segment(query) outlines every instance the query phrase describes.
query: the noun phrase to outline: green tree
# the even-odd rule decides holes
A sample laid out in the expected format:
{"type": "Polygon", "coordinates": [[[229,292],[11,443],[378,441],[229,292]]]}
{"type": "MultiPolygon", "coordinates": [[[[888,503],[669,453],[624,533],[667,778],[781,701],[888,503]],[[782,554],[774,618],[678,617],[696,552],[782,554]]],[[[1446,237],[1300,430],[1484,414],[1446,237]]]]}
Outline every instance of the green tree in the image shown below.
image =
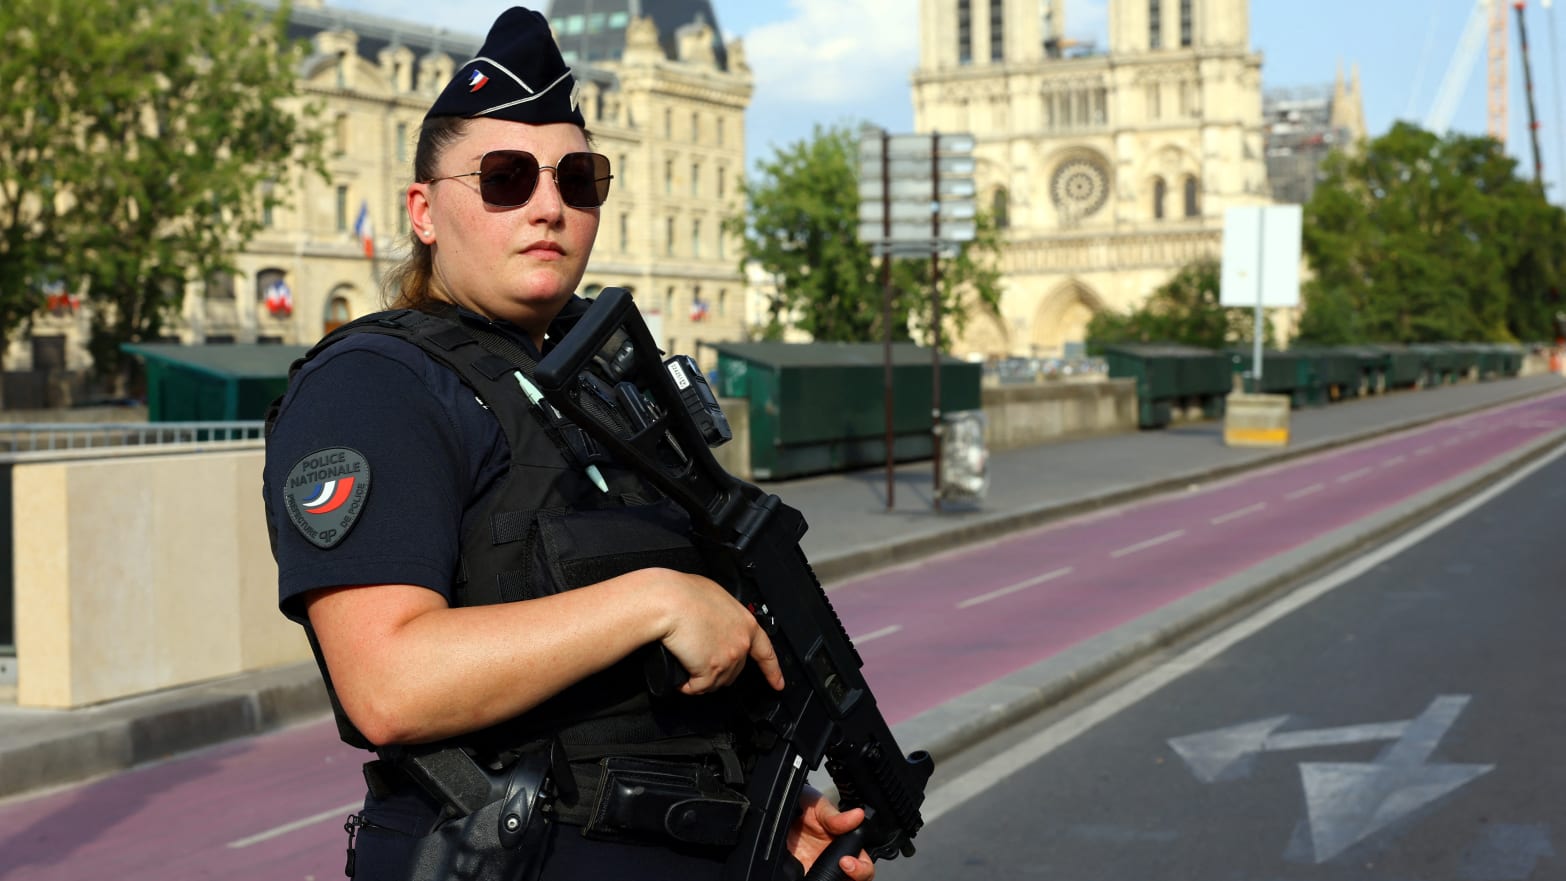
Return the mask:
{"type": "MultiPolygon", "coordinates": [[[[758,162],[756,175],[743,185],[749,212],[726,219],[725,230],[743,238],[742,265],[754,261],[778,286],[766,326],[759,330],[765,338],[778,338],[790,320],[820,341],[873,341],[881,339],[884,294],[879,263],[859,240],[858,137],[849,127],[816,127],[811,138],[779,149],[771,159],[758,162]]],[[[943,340],[961,333],[974,309],[996,310],[1000,294],[997,260],[1001,233],[991,218],[980,215],[976,240],[964,246],[957,257],[940,261],[943,340]]],[[[927,258],[894,261],[891,318],[893,338],[908,339],[912,323],[927,341],[930,335],[931,269],[927,258]]]]}
{"type": "Polygon", "coordinates": [[[73,290],[85,289],[93,311],[91,350],[100,371],[113,371],[120,363],[119,342],[157,338],[182,302],[185,283],[233,271],[232,259],[262,226],[263,211],[280,204],[281,184],[302,167],[324,174],[318,134],[311,130],[298,93],[297,68],[303,49],[286,39],[287,5],[272,11],[236,0],[6,0],[0,7],[0,114],[8,123],[0,129],[0,333],[9,333],[42,305],[42,285],[62,282],[73,290]]]}
{"type": "MultiPolygon", "coordinates": [[[[1090,348],[1096,352],[1113,343],[1144,342],[1175,343],[1213,349],[1250,341],[1254,336],[1254,314],[1252,309],[1223,307],[1220,303],[1221,266],[1215,257],[1203,257],[1189,263],[1150,295],[1145,303],[1128,313],[1107,312],[1096,314],[1089,323],[1086,334],[1090,348]]],[[[1273,335],[1270,322],[1264,322],[1264,343],[1271,344],[1273,335]]]]}
{"type": "Polygon", "coordinates": [[[1315,276],[1305,287],[1300,337],[1319,343],[1462,341],[1496,341],[1543,338],[1548,334],[1549,290],[1558,288],[1562,267],[1562,211],[1546,202],[1538,188],[1516,176],[1516,163],[1494,139],[1453,134],[1443,138],[1404,122],[1355,151],[1332,154],[1323,167],[1323,178],[1305,209],[1304,250],[1315,276]]]}

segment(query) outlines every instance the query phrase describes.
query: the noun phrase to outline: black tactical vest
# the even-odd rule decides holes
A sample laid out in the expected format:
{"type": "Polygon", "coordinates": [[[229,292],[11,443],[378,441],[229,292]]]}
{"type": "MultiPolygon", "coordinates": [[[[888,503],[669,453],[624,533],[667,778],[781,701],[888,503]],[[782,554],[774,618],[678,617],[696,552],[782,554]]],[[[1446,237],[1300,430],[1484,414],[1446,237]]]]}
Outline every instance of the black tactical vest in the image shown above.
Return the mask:
{"type": "MultiPolygon", "coordinates": [[[[476,320],[409,309],[371,314],[332,331],[291,367],[290,377],[320,352],[352,333],[381,333],[407,340],[456,373],[497,419],[509,443],[511,463],[500,488],[490,491],[460,540],[460,571],[454,574],[453,606],[475,606],[529,599],[588,585],[641,568],[660,567],[701,574],[702,557],[690,540],[689,516],[639,476],[602,455],[584,434],[548,407],[531,404],[518,378],[530,378],[534,360],[514,340],[476,320]],[[588,475],[587,465],[595,465],[608,489],[602,491],[588,475]]],[[[653,697],[647,684],[640,652],[582,681],[515,719],[452,740],[479,760],[504,759],[531,745],[558,742],[575,762],[606,755],[669,754],[668,745],[695,743],[694,753],[722,752],[729,759],[741,717],[728,695],[653,697]]],[[[342,711],[312,630],[307,627],[343,739],[353,746],[374,749],[342,711]]],[[[267,416],[268,435],[277,414],[277,402],[267,416]]],[[[584,307],[579,300],[567,311],[578,314],[584,307]]],[[[269,506],[268,529],[276,535],[269,506]]]]}

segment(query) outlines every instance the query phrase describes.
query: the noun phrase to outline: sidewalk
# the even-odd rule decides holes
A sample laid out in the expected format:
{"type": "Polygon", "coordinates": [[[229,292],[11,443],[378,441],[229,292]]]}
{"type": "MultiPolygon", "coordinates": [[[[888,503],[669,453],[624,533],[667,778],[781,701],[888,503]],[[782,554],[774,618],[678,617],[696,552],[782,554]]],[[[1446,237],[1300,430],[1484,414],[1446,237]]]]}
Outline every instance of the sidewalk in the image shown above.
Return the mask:
{"type": "MultiPolygon", "coordinates": [[[[1168,429],[1071,440],[998,453],[990,459],[990,488],[981,510],[935,512],[931,504],[931,468],[928,462],[897,466],[893,506],[888,510],[884,468],[763,484],[805,515],[811,527],[802,544],[826,585],[884,566],[1101,507],[1194,484],[1518,399],[1566,389],[1566,380],[1545,375],[1406,393],[1293,412],[1290,447],[1280,450],[1226,448],[1217,421],[1180,425],[1168,429]]],[[[0,799],[106,774],[203,746],[321,717],[328,709],[314,664],[299,664],[74,711],[34,710],[14,706],[14,692],[0,692],[0,799]]],[[[1352,533],[1327,538],[1136,622],[897,726],[900,744],[946,756],[1050,704],[1086,682],[1133,661],[1171,638],[1292,577],[1352,551],[1371,534],[1387,533],[1560,440],[1556,438],[1386,514],[1381,523],[1357,524],[1352,533]]]]}

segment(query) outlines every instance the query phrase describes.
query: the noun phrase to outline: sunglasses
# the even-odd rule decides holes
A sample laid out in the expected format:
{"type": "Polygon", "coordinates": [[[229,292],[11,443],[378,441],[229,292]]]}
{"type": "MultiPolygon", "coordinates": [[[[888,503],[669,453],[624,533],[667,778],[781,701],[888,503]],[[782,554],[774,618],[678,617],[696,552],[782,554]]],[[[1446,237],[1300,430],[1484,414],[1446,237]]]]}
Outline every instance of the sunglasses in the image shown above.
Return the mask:
{"type": "Polygon", "coordinates": [[[534,193],[543,170],[548,169],[554,174],[557,189],[564,203],[576,208],[597,208],[607,199],[611,178],[609,157],[593,152],[572,152],[561,157],[555,166],[541,166],[533,153],[520,150],[498,150],[486,153],[481,157],[478,171],[428,179],[423,183],[473,176],[479,177],[479,190],[482,200],[491,207],[512,208],[526,205],[534,193]]]}

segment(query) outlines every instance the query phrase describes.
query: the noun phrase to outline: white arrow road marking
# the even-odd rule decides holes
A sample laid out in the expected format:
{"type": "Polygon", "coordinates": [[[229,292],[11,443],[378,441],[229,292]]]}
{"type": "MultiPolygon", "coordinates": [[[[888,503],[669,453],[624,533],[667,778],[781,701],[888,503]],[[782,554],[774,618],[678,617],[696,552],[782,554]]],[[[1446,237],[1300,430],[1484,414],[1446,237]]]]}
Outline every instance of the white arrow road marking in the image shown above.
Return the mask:
{"type": "Polygon", "coordinates": [[[1034,586],[1066,576],[1073,571],[1073,567],[1064,567],[994,591],[968,598],[955,604],[957,609],[963,609],[1018,592],[1034,586]]]}
{"type": "Polygon", "coordinates": [[[1116,559],[1136,553],[1168,542],[1183,537],[1186,533],[1184,529],[1171,532],[1112,552],[1110,556],[1116,559]]]}
{"type": "Polygon", "coordinates": [[[1323,484],[1318,483],[1308,487],[1285,494],[1285,500],[1292,501],[1322,491],[1325,487],[1323,484]]]}
{"type": "Polygon", "coordinates": [[[1378,723],[1323,729],[1283,732],[1275,731],[1290,720],[1290,716],[1278,716],[1211,731],[1169,739],[1169,744],[1184,760],[1198,779],[1206,783],[1243,776],[1242,772],[1259,753],[1399,739],[1411,724],[1407,721],[1378,723]]]}
{"type": "Polygon", "coordinates": [[[1340,483],[1347,483],[1372,473],[1374,469],[1367,467],[1339,476],[1336,480],[1340,483]]]}
{"type": "Polygon", "coordinates": [[[1169,740],[1200,781],[1207,783],[1234,776],[1262,752],[1395,740],[1375,763],[1303,763],[1299,766],[1306,802],[1313,861],[1325,863],[1366,838],[1493,769],[1495,765],[1427,764],[1428,759],[1469,701],[1469,696],[1441,696],[1434,700],[1421,715],[1413,720],[1281,733],[1276,732],[1290,717],[1279,716],[1169,740]]]}

